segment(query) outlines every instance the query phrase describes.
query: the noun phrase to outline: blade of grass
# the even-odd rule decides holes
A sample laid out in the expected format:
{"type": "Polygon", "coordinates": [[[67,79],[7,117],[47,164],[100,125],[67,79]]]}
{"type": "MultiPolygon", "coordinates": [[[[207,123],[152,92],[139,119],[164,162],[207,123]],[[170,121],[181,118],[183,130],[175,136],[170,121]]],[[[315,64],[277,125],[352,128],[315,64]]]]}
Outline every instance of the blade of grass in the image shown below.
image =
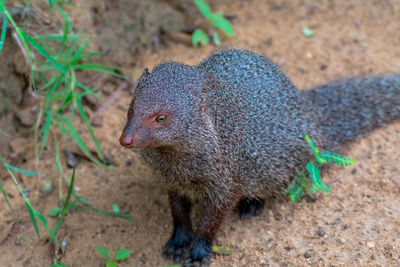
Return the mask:
{"type": "MultiPolygon", "coordinates": [[[[72,33],[74,32],[72,26],[68,17],[63,10],[57,3],[58,2],[53,2],[53,6],[55,6],[57,10],[61,13],[67,23],[69,28],[72,33]]],[[[61,2],[64,3],[66,2],[61,2]]]]}
{"type": "Polygon", "coordinates": [[[62,37],[61,44],[59,50],[58,55],[61,55],[66,43],[68,36],[68,26],[67,21],[65,21],[64,26],[63,39],[62,37]]]}
{"type": "Polygon", "coordinates": [[[30,176],[38,174],[37,172],[31,172],[23,170],[19,168],[13,166],[9,164],[4,162],[3,164],[8,168],[13,170],[24,174],[28,176],[30,176]]]}
{"type": "Polygon", "coordinates": [[[56,0],[58,3],[67,5],[72,7],[76,7],[77,6],[69,2],[61,0],[56,0]]]}
{"type": "Polygon", "coordinates": [[[100,159],[105,163],[104,155],[102,150],[91,126],[88,118],[83,108],[80,97],[79,99],[78,97],[75,102],[76,105],[79,113],[87,128],[97,149],[97,153],[100,159]]]}
{"type": "Polygon", "coordinates": [[[5,0],[0,0],[0,13],[3,13],[5,10],[5,0]]]}
{"type": "Polygon", "coordinates": [[[47,108],[45,111],[46,115],[47,114],[45,123],[43,127],[44,127],[44,131],[43,138],[41,145],[39,154],[41,154],[44,148],[44,146],[47,140],[50,127],[51,119],[52,118],[51,113],[47,108]]]}
{"type": "Polygon", "coordinates": [[[80,97],[81,97],[87,94],[91,94],[93,96],[97,98],[101,98],[100,95],[99,95],[93,90],[85,86],[79,82],[77,82],[77,86],[85,90],[83,91],[85,92],[83,92],[77,96],[80,97]]]}
{"type": "Polygon", "coordinates": [[[6,34],[7,26],[7,18],[5,15],[3,19],[3,23],[2,30],[0,40],[0,51],[1,51],[3,46],[6,34]]]}
{"type": "Polygon", "coordinates": [[[86,156],[95,163],[102,167],[109,169],[110,167],[102,163],[94,157],[92,155],[90,151],[81,137],[74,127],[65,117],[60,114],[55,113],[57,114],[52,114],[60,119],[60,121],[54,120],[53,121],[69,135],[74,141],[86,156]],[[62,125],[65,124],[66,126],[62,125]]]}
{"type": "MultiPolygon", "coordinates": [[[[32,37],[36,40],[59,41],[60,42],[62,42],[64,40],[64,36],[59,34],[49,34],[45,35],[36,35],[32,37]]],[[[75,40],[71,37],[67,37],[65,41],[70,41],[75,40]]]]}
{"type": "Polygon", "coordinates": [[[128,215],[124,213],[118,212],[112,212],[100,210],[97,209],[92,207],[82,207],[89,210],[102,215],[109,215],[114,216],[121,217],[129,221],[134,222],[134,219],[128,215]]]}
{"type": "Polygon", "coordinates": [[[30,45],[31,45],[41,54],[48,60],[63,73],[67,72],[66,71],[63,66],[62,66],[49,54],[48,53],[42,46],[31,37],[25,33],[23,32],[21,33],[30,45]]]}
{"type": "MultiPolygon", "coordinates": [[[[115,72],[104,69],[103,67],[107,65],[86,64],[77,64],[79,65],[75,65],[71,66],[71,69],[80,70],[90,70],[104,73],[109,74],[116,77],[126,80],[128,80],[128,78],[115,72]]],[[[113,69],[119,69],[117,68],[113,67],[115,68],[113,69]]]]}
{"type": "Polygon", "coordinates": [[[65,216],[69,206],[71,197],[74,184],[75,180],[75,169],[74,167],[73,172],[71,178],[70,184],[68,190],[66,201],[64,203],[63,212],[62,210],[62,215],[65,216]]]}
{"type": "Polygon", "coordinates": [[[16,215],[14,210],[10,202],[9,201],[9,200],[5,191],[1,182],[0,183],[0,190],[2,193],[6,201],[6,202],[10,209],[12,214],[13,214],[14,218],[15,218],[16,215]]]}
{"type": "Polygon", "coordinates": [[[79,59],[85,50],[87,45],[88,41],[89,38],[86,38],[82,43],[75,53],[72,57],[72,58],[69,62],[70,65],[72,65],[76,63],[76,62],[80,60],[81,59],[79,59]]]}
{"type": "Polygon", "coordinates": [[[55,227],[51,235],[51,239],[50,242],[54,239],[59,227],[69,208],[70,208],[74,205],[80,200],[78,199],[77,198],[74,202],[70,203],[72,192],[74,186],[75,176],[75,168],[74,168],[70,183],[68,190],[67,197],[63,205],[63,208],[59,218],[55,227]]]}
{"type": "MultiPolygon", "coordinates": [[[[72,192],[72,194],[78,198],[80,202],[86,205],[91,205],[89,201],[83,196],[80,195],[77,191],[73,189],[72,192]]],[[[62,176],[67,186],[69,187],[69,181],[63,176],[62,176]]]]}

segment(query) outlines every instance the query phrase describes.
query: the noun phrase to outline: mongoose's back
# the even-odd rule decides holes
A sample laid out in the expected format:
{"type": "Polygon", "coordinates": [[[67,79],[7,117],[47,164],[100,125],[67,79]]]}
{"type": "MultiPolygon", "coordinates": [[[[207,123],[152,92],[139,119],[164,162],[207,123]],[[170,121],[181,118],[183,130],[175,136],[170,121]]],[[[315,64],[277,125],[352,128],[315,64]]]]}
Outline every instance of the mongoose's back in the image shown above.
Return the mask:
{"type": "Polygon", "coordinates": [[[232,138],[225,141],[225,146],[233,146],[237,147],[235,155],[231,155],[231,160],[237,162],[239,180],[249,197],[263,197],[281,193],[287,184],[306,163],[311,155],[304,138],[307,133],[317,140],[321,138],[296,89],[292,83],[281,71],[278,66],[271,62],[264,56],[247,51],[227,50],[215,53],[199,64],[199,68],[213,75],[218,80],[226,84],[222,90],[233,90],[235,94],[229,93],[234,99],[234,105],[224,105],[221,101],[216,103],[218,109],[229,110],[234,117],[224,119],[222,123],[215,126],[222,133],[228,135],[225,131],[232,128],[239,129],[237,139],[232,138]],[[227,127],[227,124],[233,124],[235,127],[227,127]]]}

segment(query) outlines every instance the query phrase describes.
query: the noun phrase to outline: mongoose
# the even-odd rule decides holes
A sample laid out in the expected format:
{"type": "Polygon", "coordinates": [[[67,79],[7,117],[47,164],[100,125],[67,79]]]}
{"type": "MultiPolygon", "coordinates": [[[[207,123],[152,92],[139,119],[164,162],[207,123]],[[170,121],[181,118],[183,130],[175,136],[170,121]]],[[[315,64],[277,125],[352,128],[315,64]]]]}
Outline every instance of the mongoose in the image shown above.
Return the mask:
{"type": "Polygon", "coordinates": [[[169,199],[173,220],[173,234],[164,247],[164,254],[180,260],[188,254],[187,263],[207,263],[212,253],[211,246],[214,237],[225,217],[237,206],[242,219],[258,214],[266,201],[280,195],[299,171],[301,171],[313,156],[303,136],[309,135],[319,147],[329,150],[340,150],[343,145],[375,128],[400,117],[400,75],[342,79],[307,91],[298,91],[291,81],[279,68],[265,56],[248,51],[230,49],[214,53],[194,67],[179,63],[168,62],[155,67],[150,74],[146,69],[139,81],[129,108],[126,125],[120,138],[120,144],[128,148],[136,148],[153,169],[159,171],[166,180],[168,187],[169,199]],[[191,201],[198,199],[204,207],[204,213],[194,233],[190,217],[191,201]]]}

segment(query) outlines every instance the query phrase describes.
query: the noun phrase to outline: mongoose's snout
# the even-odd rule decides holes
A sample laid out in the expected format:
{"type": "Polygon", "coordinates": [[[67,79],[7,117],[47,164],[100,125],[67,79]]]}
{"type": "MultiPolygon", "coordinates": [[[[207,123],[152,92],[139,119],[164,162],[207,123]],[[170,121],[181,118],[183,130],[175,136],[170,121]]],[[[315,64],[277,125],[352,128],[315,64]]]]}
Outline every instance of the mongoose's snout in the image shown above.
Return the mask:
{"type": "Polygon", "coordinates": [[[142,149],[144,148],[152,145],[149,135],[148,131],[145,130],[147,129],[140,128],[142,129],[132,130],[124,130],[121,135],[119,139],[121,146],[132,149],[142,149]]]}
{"type": "Polygon", "coordinates": [[[130,134],[126,135],[121,135],[120,139],[119,137],[119,141],[121,145],[122,146],[123,146],[127,148],[133,148],[135,143],[134,140],[134,136],[130,134]]]}

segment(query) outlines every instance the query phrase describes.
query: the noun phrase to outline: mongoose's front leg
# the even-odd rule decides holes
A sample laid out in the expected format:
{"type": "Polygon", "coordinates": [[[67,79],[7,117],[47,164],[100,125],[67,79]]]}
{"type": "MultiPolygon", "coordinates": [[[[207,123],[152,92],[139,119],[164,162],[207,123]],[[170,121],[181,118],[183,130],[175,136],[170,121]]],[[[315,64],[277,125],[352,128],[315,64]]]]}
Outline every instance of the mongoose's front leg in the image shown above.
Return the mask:
{"type": "Polygon", "coordinates": [[[198,262],[203,266],[207,265],[212,254],[211,245],[216,233],[220,227],[223,221],[229,214],[231,210],[235,207],[236,203],[236,199],[230,199],[229,197],[225,197],[223,203],[218,203],[217,199],[205,199],[204,204],[204,214],[202,218],[199,226],[194,236],[192,243],[192,247],[190,257],[185,264],[191,266],[189,265],[193,263],[198,262]]]}
{"type": "Polygon", "coordinates": [[[169,191],[169,201],[172,215],[173,219],[173,234],[169,240],[166,244],[164,248],[163,254],[169,257],[170,256],[179,261],[183,259],[184,256],[190,247],[192,240],[193,233],[192,232],[192,225],[190,217],[191,202],[187,197],[179,195],[179,194],[173,191],[169,191]]]}

